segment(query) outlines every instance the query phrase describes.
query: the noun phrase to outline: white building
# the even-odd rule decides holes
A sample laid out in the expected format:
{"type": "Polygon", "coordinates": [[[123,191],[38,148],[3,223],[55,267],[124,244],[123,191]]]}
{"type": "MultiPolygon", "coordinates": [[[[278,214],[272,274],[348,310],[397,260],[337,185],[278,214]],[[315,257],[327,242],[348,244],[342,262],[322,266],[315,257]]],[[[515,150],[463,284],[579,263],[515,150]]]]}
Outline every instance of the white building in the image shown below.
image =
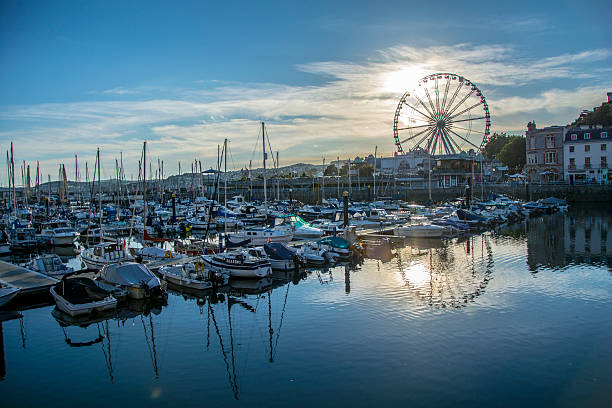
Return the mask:
{"type": "Polygon", "coordinates": [[[612,147],[610,140],[612,137],[612,128],[590,128],[584,126],[580,128],[567,129],[565,136],[564,147],[564,167],[565,179],[569,184],[592,183],[599,183],[606,184],[609,182],[608,173],[608,165],[610,162],[610,150],[612,147]]]}
{"type": "Polygon", "coordinates": [[[428,154],[423,150],[416,150],[407,152],[403,155],[396,152],[394,156],[390,157],[385,157],[377,159],[377,163],[379,166],[377,171],[383,174],[400,174],[413,173],[417,172],[418,166],[422,167],[423,162],[427,160],[428,154]]]}

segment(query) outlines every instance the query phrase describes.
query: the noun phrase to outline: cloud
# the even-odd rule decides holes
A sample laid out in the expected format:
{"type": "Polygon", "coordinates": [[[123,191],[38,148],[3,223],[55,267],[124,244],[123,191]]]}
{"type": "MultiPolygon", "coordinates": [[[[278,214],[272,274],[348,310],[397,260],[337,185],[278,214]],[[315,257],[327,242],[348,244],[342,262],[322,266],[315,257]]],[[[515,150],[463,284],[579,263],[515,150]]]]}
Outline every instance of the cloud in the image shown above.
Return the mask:
{"type": "Polygon", "coordinates": [[[74,153],[93,157],[97,146],[101,146],[103,161],[109,168],[108,177],[114,173],[114,158],[123,152],[128,174],[137,174],[136,166],[143,140],[150,140],[149,156],[155,161],[158,156],[166,161],[167,172],[176,172],[179,160],[185,164],[197,157],[209,168],[216,160],[216,147],[227,137],[230,141],[233,167],[241,168],[251,160],[258,164],[260,155],[255,154],[262,119],[267,122],[273,150],[280,151],[281,162],[307,161],[320,163],[322,155],[333,158],[369,154],[376,144],[384,154],[391,154],[394,149],[392,128],[395,109],[400,96],[415,85],[419,78],[431,72],[454,72],[471,79],[486,94],[492,114],[493,130],[522,129],[526,121],[536,119],[539,123],[562,124],[569,122],[583,109],[598,105],[612,85],[606,67],[612,53],[607,49],[597,49],[535,59],[526,58],[512,46],[456,44],[421,48],[407,45],[400,45],[382,50],[366,61],[322,61],[299,65],[295,69],[322,77],[324,82],[318,85],[299,85],[272,83],[245,83],[210,80],[200,81],[188,87],[171,89],[151,86],[130,88],[120,87],[102,91],[106,97],[118,96],[120,100],[0,107],[0,138],[7,146],[10,140],[15,141],[18,159],[30,161],[41,159],[47,173],[55,174],[58,162],[73,163],[74,153]]]}

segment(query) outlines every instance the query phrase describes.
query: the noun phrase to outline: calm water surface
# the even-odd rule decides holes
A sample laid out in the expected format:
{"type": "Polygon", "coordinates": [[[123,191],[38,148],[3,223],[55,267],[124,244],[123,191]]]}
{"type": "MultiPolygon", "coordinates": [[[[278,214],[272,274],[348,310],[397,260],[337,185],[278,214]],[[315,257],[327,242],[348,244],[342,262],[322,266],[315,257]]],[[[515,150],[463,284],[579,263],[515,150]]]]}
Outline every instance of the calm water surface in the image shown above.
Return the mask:
{"type": "Polygon", "coordinates": [[[369,253],[362,265],[310,271],[303,274],[275,274],[273,282],[235,282],[230,292],[202,298],[171,292],[167,306],[131,304],[117,315],[85,326],[59,324],[52,306],[23,311],[23,318],[2,322],[5,373],[0,385],[2,406],[61,406],[65,407],[152,406],[399,406],[612,406],[612,276],[610,268],[612,253],[612,218],[604,208],[573,208],[569,213],[543,217],[513,227],[446,242],[413,242],[407,247],[369,253]]]}

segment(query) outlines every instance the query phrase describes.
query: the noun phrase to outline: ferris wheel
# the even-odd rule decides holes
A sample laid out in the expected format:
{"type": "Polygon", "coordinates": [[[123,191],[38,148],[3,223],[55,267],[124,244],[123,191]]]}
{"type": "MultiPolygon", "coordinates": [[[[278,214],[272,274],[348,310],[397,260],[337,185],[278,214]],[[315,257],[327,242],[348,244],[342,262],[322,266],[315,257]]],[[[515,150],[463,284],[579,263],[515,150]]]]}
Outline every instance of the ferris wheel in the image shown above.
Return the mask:
{"type": "Polygon", "coordinates": [[[421,149],[430,154],[455,154],[465,151],[473,150],[476,154],[480,152],[489,138],[490,120],[489,108],[484,96],[477,86],[465,77],[450,73],[437,73],[426,76],[419,80],[414,89],[404,93],[397,106],[394,118],[394,138],[399,154],[421,149]]]}

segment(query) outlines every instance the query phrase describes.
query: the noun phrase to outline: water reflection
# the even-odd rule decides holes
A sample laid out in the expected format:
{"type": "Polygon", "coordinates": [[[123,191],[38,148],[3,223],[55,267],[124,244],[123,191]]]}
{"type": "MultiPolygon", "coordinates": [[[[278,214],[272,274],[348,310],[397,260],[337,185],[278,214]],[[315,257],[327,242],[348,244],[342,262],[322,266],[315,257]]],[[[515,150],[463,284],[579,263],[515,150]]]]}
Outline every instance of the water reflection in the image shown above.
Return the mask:
{"type": "Polygon", "coordinates": [[[527,263],[531,272],[537,273],[540,267],[545,267],[555,269],[562,268],[572,264],[612,265],[612,234],[608,234],[609,227],[612,223],[612,216],[606,208],[589,206],[572,208],[567,214],[555,214],[545,217],[530,219],[527,223],[527,263]]]}
{"type": "Polygon", "coordinates": [[[433,308],[460,308],[465,306],[482,294],[492,277],[493,263],[493,257],[489,234],[483,234],[479,236],[472,236],[458,240],[438,240],[440,244],[433,248],[424,249],[422,244],[416,247],[410,245],[397,251],[397,268],[401,279],[417,299],[433,308]]]}

